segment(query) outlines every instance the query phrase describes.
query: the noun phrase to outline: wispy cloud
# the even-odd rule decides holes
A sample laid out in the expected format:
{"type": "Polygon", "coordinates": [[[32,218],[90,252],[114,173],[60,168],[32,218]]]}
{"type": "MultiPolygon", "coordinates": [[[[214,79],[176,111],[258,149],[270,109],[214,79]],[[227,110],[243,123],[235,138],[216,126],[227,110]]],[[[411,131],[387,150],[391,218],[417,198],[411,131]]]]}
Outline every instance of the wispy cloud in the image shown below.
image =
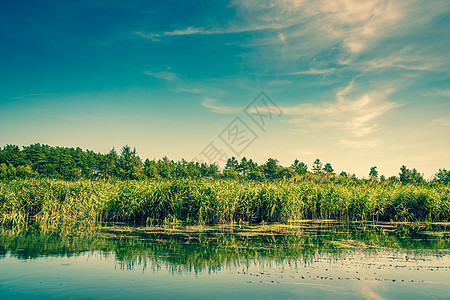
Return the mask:
{"type": "Polygon", "coordinates": [[[187,28],[179,30],[169,31],[168,31],[161,33],[152,33],[134,32],[138,35],[144,38],[153,40],[157,41],[159,37],[166,36],[180,36],[184,35],[201,34],[207,34],[204,28],[187,27],[187,28]]]}
{"type": "Polygon", "coordinates": [[[226,34],[230,34],[248,32],[266,30],[275,30],[280,29],[285,27],[279,24],[268,24],[266,25],[235,26],[231,26],[226,28],[211,28],[209,29],[201,27],[196,27],[190,26],[183,29],[179,29],[171,31],[167,31],[160,33],[146,33],[138,31],[134,33],[138,35],[138,36],[155,41],[159,41],[161,37],[175,36],[198,35],[207,35],[226,34]]]}
{"type": "Polygon", "coordinates": [[[409,47],[397,50],[391,55],[372,59],[362,62],[361,70],[366,72],[378,69],[384,69],[388,68],[393,69],[398,69],[418,71],[441,71],[446,70],[446,63],[443,64],[440,56],[433,56],[428,49],[428,54],[417,54],[411,53],[414,51],[409,47]]]}
{"type": "Polygon", "coordinates": [[[359,71],[390,69],[394,68],[413,71],[446,70],[448,58],[446,51],[445,38],[436,39],[440,46],[423,43],[429,36],[444,33],[427,32],[427,26],[448,9],[448,2],[437,0],[430,6],[423,2],[416,0],[407,1],[373,0],[362,1],[356,0],[337,0],[333,1],[323,0],[314,1],[294,0],[260,0],[235,0],[234,4],[246,18],[248,24],[263,24],[270,28],[270,24],[285,25],[277,32],[269,32],[248,42],[248,47],[264,47],[264,51],[257,52],[260,58],[273,59],[274,55],[279,55],[281,60],[290,61],[298,65],[299,59],[310,65],[311,69],[297,72],[290,72],[291,75],[322,74],[321,70],[328,70],[332,67],[339,71],[341,66],[355,68],[359,71]],[[325,66],[315,58],[327,54],[325,66]]]}
{"type": "Polygon", "coordinates": [[[438,95],[444,96],[446,97],[450,97],[450,90],[448,89],[439,89],[435,91],[435,94],[438,95]]]}
{"type": "Polygon", "coordinates": [[[48,96],[50,94],[28,94],[24,95],[15,97],[12,97],[12,99],[19,100],[27,99],[32,98],[40,97],[44,96],[48,96]]]}
{"type": "Polygon", "coordinates": [[[200,94],[201,92],[201,90],[197,88],[189,88],[183,87],[179,87],[174,90],[177,92],[183,92],[187,93],[200,94]]]}
{"type": "MultiPolygon", "coordinates": [[[[332,128],[341,130],[349,137],[358,139],[369,135],[379,130],[380,126],[376,120],[392,109],[400,106],[399,104],[387,101],[386,98],[393,90],[387,88],[382,91],[368,91],[363,93],[356,97],[350,97],[349,95],[354,88],[354,82],[352,81],[347,86],[336,93],[336,100],[330,102],[316,103],[310,102],[288,107],[280,107],[285,115],[295,116],[288,122],[294,125],[299,126],[319,128],[332,128]]],[[[343,139],[342,145],[349,146],[354,142],[354,145],[364,145],[373,147],[379,144],[375,143],[365,143],[343,139]]],[[[271,108],[260,107],[261,111],[262,110],[271,108]]]]}
{"type": "Polygon", "coordinates": [[[294,72],[285,74],[286,75],[313,75],[330,73],[336,70],[335,68],[330,68],[328,69],[319,69],[321,70],[315,69],[311,69],[303,71],[294,72]]]}
{"type": "Polygon", "coordinates": [[[282,33],[282,40],[279,35],[273,38],[279,41],[286,42],[303,39],[301,44],[295,42],[294,47],[302,47],[329,46],[340,43],[342,47],[351,53],[357,53],[366,49],[371,42],[392,29],[392,25],[403,17],[404,7],[399,3],[387,0],[370,0],[366,1],[350,0],[341,0],[329,1],[325,0],[313,1],[294,0],[274,1],[264,1],[244,0],[233,3],[242,10],[256,23],[266,23],[273,22],[277,24],[284,24],[291,28],[282,33]]]}
{"type": "Polygon", "coordinates": [[[440,118],[438,119],[434,119],[433,118],[432,123],[442,126],[450,126],[450,119],[444,119],[440,118]]]}
{"type": "Polygon", "coordinates": [[[210,110],[215,113],[222,114],[231,114],[236,113],[241,110],[242,110],[242,108],[236,107],[227,106],[220,103],[216,100],[210,98],[205,100],[200,104],[206,108],[210,110]]]}
{"type": "Polygon", "coordinates": [[[174,80],[178,78],[177,74],[174,73],[169,71],[157,72],[145,71],[143,72],[146,76],[147,75],[160,79],[165,80],[174,80]]]}
{"type": "Polygon", "coordinates": [[[382,144],[380,140],[377,139],[373,140],[352,140],[342,139],[338,141],[340,145],[345,148],[357,148],[355,149],[364,148],[376,148],[380,146],[382,144]]]}

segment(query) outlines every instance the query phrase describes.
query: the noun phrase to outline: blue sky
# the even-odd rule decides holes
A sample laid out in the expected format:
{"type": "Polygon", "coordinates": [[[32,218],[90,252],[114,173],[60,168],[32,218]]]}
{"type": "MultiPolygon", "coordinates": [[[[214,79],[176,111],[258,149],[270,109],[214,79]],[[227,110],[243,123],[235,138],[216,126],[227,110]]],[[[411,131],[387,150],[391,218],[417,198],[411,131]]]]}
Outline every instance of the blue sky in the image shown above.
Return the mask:
{"type": "Polygon", "coordinates": [[[210,142],[229,156],[236,155],[218,135],[238,116],[258,137],[239,154],[263,163],[271,156],[288,166],[297,158],[311,166],[316,157],[331,163],[337,172],[344,170],[365,177],[375,164],[382,175],[396,175],[402,163],[431,177],[440,167],[450,169],[450,162],[449,9],[449,1],[402,1],[368,0],[305,1],[297,0],[273,1],[48,1],[2,1],[0,12],[0,145],[12,144],[25,145],[37,142],[56,146],[79,147],[103,153],[126,144],[134,146],[142,158],[201,159],[201,153],[210,142]],[[263,91],[273,102],[259,110],[267,113],[273,108],[280,108],[282,115],[274,114],[262,129],[243,110],[263,91]]]}

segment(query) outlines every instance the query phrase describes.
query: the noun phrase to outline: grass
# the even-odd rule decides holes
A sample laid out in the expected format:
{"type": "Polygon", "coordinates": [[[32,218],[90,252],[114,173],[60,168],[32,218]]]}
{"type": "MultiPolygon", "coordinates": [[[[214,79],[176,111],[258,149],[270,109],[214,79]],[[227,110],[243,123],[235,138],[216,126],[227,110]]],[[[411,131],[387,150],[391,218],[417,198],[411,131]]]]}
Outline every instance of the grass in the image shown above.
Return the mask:
{"type": "Polygon", "coordinates": [[[323,183],[305,182],[260,182],[225,180],[121,181],[94,181],[82,180],[73,182],[45,179],[25,179],[0,182],[0,222],[4,224],[22,224],[32,221],[38,223],[62,223],[79,222],[92,224],[103,221],[162,222],[177,222],[193,224],[211,224],[237,222],[255,223],[284,222],[288,220],[317,219],[397,221],[450,221],[450,185],[404,185],[397,183],[359,183],[343,182],[339,183],[327,182],[323,183]]]}

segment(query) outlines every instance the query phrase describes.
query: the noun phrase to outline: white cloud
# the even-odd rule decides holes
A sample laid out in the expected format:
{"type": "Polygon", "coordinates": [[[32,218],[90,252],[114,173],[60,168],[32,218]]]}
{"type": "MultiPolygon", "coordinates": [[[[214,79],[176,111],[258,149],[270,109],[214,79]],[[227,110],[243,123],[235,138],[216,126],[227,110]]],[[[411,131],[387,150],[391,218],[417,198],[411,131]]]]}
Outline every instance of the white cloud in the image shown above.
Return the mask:
{"type": "Polygon", "coordinates": [[[357,53],[362,51],[377,38],[396,28],[393,25],[404,17],[404,7],[402,3],[385,0],[368,0],[364,1],[354,0],[337,0],[331,1],[325,0],[313,1],[291,0],[280,1],[276,0],[240,0],[233,3],[249,18],[248,22],[259,24],[284,24],[284,31],[273,39],[278,42],[297,41],[292,45],[295,49],[312,47],[313,48],[323,48],[341,43],[350,53],[357,53]]]}
{"type": "Polygon", "coordinates": [[[443,64],[440,56],[435,56],[429,52],[426,54],[422,53],[420,54],[413,54],[412,52],[413,50],[409,47],[404,48],[396,51],[390,56],[386,56],[365,61],[361,68],[362,71],[369,71],[377,69],[388,68],[421,71],[439,71],[446,70],[445,64],[443,64]],[[428,57],[425,59],[423,58],[428,57]]]}
{"type": "Polygon", "coordinates": [[[450,90],[448,89],[446,90],[436,90],[436,94],[439,95],[443,96],[450,97],[450,90]]]}
{"type": "Polygon", "coordinates": [[[157,72],[145,71],[143,72],[146,76],[147,75],[160,79],[165,80],[174,80],[178,78],[177,74],[174,73],[169,71],[157,72]]]}
{"type": "Polygon", "coordinates": [[[450,126],[450,119],[445,119],[439,118],[441,119],[434,119],[433,118],[432,123],[442,126],[450,126]]]}
{"type": "Polygon", "coordinates": [[[201,92],[201,90],[197,88],[188,88],[180,87],[175,89],[176,92],[184,92],[189,93],[200,94],[201,92]]]}
{"type": "Polygon", "coordinates": [[[286,75],[313,75],[330,73],[336,70],[334,69],[336,68],[331,68],[327,69],[323,69],[319,70],[315,69],[311,69],[303,71],[294,72],[285,74],[286,75]]]}
{"type": "MultiPolygon", "coordinates": [[[[249,26],[233,26],[225,28],[214,28],[208,29],[201,27],[193,27],[191,26],[184,29],[179,29],[171,31],[167,31],[160,33],[146,33],[137,31],[136,34],[144,38],[153,40],[154,41],[159,41],[159,38],[163,37],[172,36],[198,35],[207,35],[226,34],[230,34],[248,32],[264,30],[274,30],[281,29],[285,26],[277,24],[257,25],[250,24],[249,26]]],[[[285,37],[280,33],[279,39],[281,40],[285,37]]]]}
{"type": "Polygon", "coordinates": [[[207,99],[201,103],[204,107],[209,109],[210,110],[215,113],[222,114],[231,114],[236,113],[241,110],[243,109],[241,108],[233,107],[224,105],[220,103],[217,100],[209,98],[207,99]]]}
{"type": "MultiPolygon", "coordinates": [[[[352,80],[349,85],[336,93],[337,100],[329,102],[319,103],[305,103],[289,107],[280,107],[284,114],[289,116],[295,116],[288,122],[300,126],[319,128],[331,128],[341,130],[348,136],[354,138],[359,138],[367,136],[379,130],[381,126],[377,123],[376,119],[393,109],[400,106],[398,103],[390,102],[385,99],[392,91],[391,89],[385,89],[381,92],[375,91],[368,91],[357,97],[349,97],[348,95],[352,91],[354,84],[352,80]]],[[[271,110],[274,108],[260,107],[259,110],[271,110]]]]}
{"type": "Polygon", "coordinates": [[[448,54],[444,54],[446,47],[444,33],[426,32],[427,26],[448,8],[448,2],[437,0],[431,6],[424,2],[416,0],[405,1],[377,0],[319,0],[315,1],[293,0],[237,0],[232,3],[241,11],[239,15],[244,16],[248,26],[255,25],[270,27],[271,23],[278,26],[283,25],[283,29],[276,32],[267,32],[250,39],[245,46],[262,49],[256,52],[260,59],[273,59],[276,54],[281,60],[294,62],[303,61],[311,64],[312,69],[288,74],[319,74],[322,69],[327,68],[314,59],[321,55],[333,53],[327,60],[335,65],[340,64],[338,71],[343,67],[356,68],[360,71],[387,68],[422,71],[437,70],[446,70],[448,65],[448,54]],[[436,41],[441,45],[429,45],[420,41],[434,34],[440,34],[443,38],[436,41]]]}
{"type": "Polygon", "coordinates": [[[382,144],[380,140],[353,140],[341,139],[343,140],[339,140],[340,145],[345,148],[357,148],[355,149],[364,148],[376,148],[380,146],[382,144]]]}
{"type": "Polygon", "coordinates": [[[19,100],[27,99],[32,98],[45,96],[49,96],[51,94],[28,94],[24,95],[15,97],[12,97],[12,99],[19,100]]]}
{"type": "Polygon", "coordinates": [[[141,32],[136,32],[136,34],[144,38],[153,40],[157,41],[159,37],[166,36],[180,36],[184,35],[201,34],[206,34],[204,29],[202,28],[188,27],[187,28],[180,30],[176,30],[168,32],[165,32],[158,34],[149,33],[149,34],[141,32]]]}
{"type": "Polygon", "coordinates": [[[417,0],[400,1],[382,0],[319,0],[315,1],[295,0],[233,0],[230,5],[236,10],[236,18],[229,20],[227,25],[220,27],[207,26],[203,27],[190,26],[176,30],[150,33],[134,32],[139,36],[156,41],[164,37],[175,36],[228,34],[261,31],[258,35],[248,37],[240,45],[257,49],[247,55],[258,55],[258,60],[272,59],[277,54],[281,60],[297,62],[299,58],[306,62],[310,59],[312,69],[287,73],[292,75],[325,74],[336,70],[321,65],[313,60],[320,52],[335,53],[328,61],[346,67],[355,67],[361,71],[365,71],[384,68],[394,68],[419,71],[428,70],[445,69],[442,64],[448,65],[442,54],[438,52],[445,47],[435,47],[414,41],[405,41],[405,36],[413,35],[418,28],[420,32],[424,26],[449,7],[447,1],[435,0],[432,7],[425,2],[417,0]],[[397,50],[389,56],[377,51],[363,58],[360,54],[379,48],[383,51],[385,39],[389,39],[388,47],[394,43],[400,45],[394,49],[401,49],[408,44],[409,48],[405,50],[397,50]]]}

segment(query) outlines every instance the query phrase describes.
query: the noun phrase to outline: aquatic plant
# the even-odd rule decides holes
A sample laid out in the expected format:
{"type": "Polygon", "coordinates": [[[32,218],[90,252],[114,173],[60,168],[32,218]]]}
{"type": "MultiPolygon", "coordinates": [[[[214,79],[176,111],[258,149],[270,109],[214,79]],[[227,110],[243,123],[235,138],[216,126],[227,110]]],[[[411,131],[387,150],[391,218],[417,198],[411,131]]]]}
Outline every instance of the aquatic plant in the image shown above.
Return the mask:
{"type": "Polygon", "coordinates": [[[354,184],[347,182],[340,183],[332,182],[317,183],[305,181],[301,182],[267,181],[260,182],[216,179],[187,180],[120,181],[93,181],[83,180],[70,182],[50,179],[25,179],[0,182],[0,222],[6,224],[18,224],[33,221],[39,223],[59,223],[76,222],[93,223],[101,221],[174,222],[209,224],[235,222],[259,223],[264,222],[284,222],[288,220],[315,219],[402,221],[448,221],[450,217],[450,187],[446,185],[406,185],[398,183],[374,183],[370,182],[354,184]]]}

